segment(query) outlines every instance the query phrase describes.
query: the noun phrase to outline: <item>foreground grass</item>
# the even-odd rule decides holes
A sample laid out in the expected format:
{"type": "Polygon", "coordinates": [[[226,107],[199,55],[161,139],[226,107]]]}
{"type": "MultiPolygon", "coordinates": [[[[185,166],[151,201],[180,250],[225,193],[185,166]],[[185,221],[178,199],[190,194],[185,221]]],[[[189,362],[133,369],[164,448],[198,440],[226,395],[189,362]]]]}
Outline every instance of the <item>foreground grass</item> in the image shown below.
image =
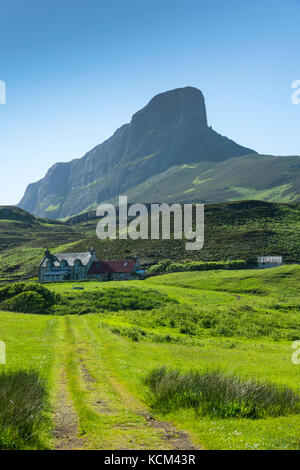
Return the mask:
{"type": "Polygon", "coordinates": [[[40,436],[49,429],[49,417],[47,414],[49,407],[48,394],[44,382],[36,371],[12,371],[8,372],[1,372],[0,378],[0,449],[19,449],[25,446],[35,447],[38,448],[43,447],[43,443],[40,439],[40,436]]]}
{"type": "Polygon", "coordinates": [[[300,413],[300,398],[289,387],[276,385],[266,382],[260,382],[256,380],[244,379],[236,375],[220,373],[219,371],[208,371],[204,372],[192,371],[182,373],[178,370],[161,367],[152,370],[145,378],[145,384],[149,386],[153,396],[152,408],[166,412],[183,408],[193,408],[198,416],[206,416],[226,418],[232,417],[258,419],[259,418],[283,416],[300,413]]]}
{"type": "MultiPolygon", "coordinates": [[[[154,401],[144,378],[154,370],[164,366],[169,370],[178,370],[177,376],[201,377],[207,370],[217,370],[220,377],[236,377],[236,385],[243,387],[245,383],[267,384],[266,393],[279,393],[285,387],[292,391],[290,396],[299,395],[299,368],[292,363],[292,340],[300,338],[299,310],[300,300],[299,290],[300,266],[285,266],[267,271],[242,271],[171,274],[142,281],[98,283],[94,282],[84,283],[84,292],[74,290],[71,283],[48,285],[51,289],[76,306],[72,315],[59,316],[0,313],[0,339],[5,341],[7,346],[7,365],[0,368],[14,377],[25,371],[28,378],[33,371],[39,383],[45,385],[49,399],[38,401],[43,404],[41,416],[45,416],[44,426],[36,426],[34,440],[26,440],[19,431],[6,448],[46,448],[51,446],[51,424],[48,404],[53,405],[58,386],[58,371],[65,368],[67,385],[78,416],[78,430],[86,448],[99,449],[164,449],[172,447],[170,443],[162,440],[162,430],[151,427],[144,419],[154,401]],[[82,302],[87,302],[91,294],[90,313],[76,309],[82,302]],[[109,296],[114,297],[113,308],[109,310],[109,296]]],[[[266,407],[262,406],[253,420],[247,414],[197,413],[183,401],[175,406],[154,408],[155,417],[161,420],[172,422],[180,429],[188,431],[195,445],[209,449],[300,449],[300,415],[293,409],[264,413],[266,407]]],[[[7,426],[2,425],[0,437],[7,440],[7,426]]]]}
{"type": "Polygon", "coordinates": [[[40,449],[49,448],[51,443],[52,416],[51,409],[54,404],[54,394],[56,383],[56,375],[57,355],[56,351],[58,319],[39,315],[27,315],[11,313],[0,313],[0,339],[6,343],[6,365],[0,365],[0,448],[5,449],[40,449]]]}
{"type": "MultiPolygon", "coordinates": [[[[105,330],[98,328],[99,324],[95,316],[87,316],[87,320],[102,347],[101,357],[112,375],[116,377],[132,395],[140,400],[150,404],[151,400],[148,388],[143,382],[144,377],[154,368],[164,364],[171,368],[177,368],[183,371],[193,370],[198,371],[221,368],[224,373],[235,374],[290,387],[295,393],[299,394],[299,371],[291,362],[291,345],[284,342],[273,344],[267,341],[241,340],[234,340],[234,348],[231,341],[204,339],[202,346],[189,346],[163,343],[135,342],[105,330]]],[[[207,449],[300,449],[300,415],[293,415],[281,417],[267,417],[263,419],[252,420],[245,418],[213,418],[205,416],[197,417],[194,410],[182,408],[168,412],[159,414],[161,419],[170,420],[182,429],[188,431],[198,446],[203,446],[207,449]]]]}
{"type": "MultiPolygon", "coordinates": [[[[291,362],[291,341],[300,338],[299,311],[300,266],[285,266],[267,271],[243,271],[192,273],[178,273],[151,278],[144,282],[134,281],[121,283],[122,288],[135,287],[145,290],[152,289],[175,299],[178,303],[148,311],[138,310],[117,311],[85,316],[84,320],[93,334],[93,350],[101,353],[101,362],[111,377],[115,377],[131,396],[150,405],[151,399],[148,388],[142,381],[151,371],[164,365],[172,369],[177,368],[183,373],[190,371],[200,372],[217,369],[226,374],[233,374],[255,382],[267,382],[279,387],[289,387],[295,394],[299,394],[298,368],[291,362]]],[[[175,409],[162,411],[159,418],[172,421],[189,432],[197,445],[210,449],[298,449],[300,445],[300,419],[298,414],[274,417],[266,416],[262,419],[240,418],[197,416],[193,409],[179,406],[175,409]]],[[[119,287],[119,283],[85,283],[85,292],[97,292],[119,287]]],[[[51,286],[57,293],[75,295],[71,283],[51,286]]],[[[79,321],[72,317],[69,322],[79,321]]],[[[97,361],[98,353],[93,358],[97,361]]]]}

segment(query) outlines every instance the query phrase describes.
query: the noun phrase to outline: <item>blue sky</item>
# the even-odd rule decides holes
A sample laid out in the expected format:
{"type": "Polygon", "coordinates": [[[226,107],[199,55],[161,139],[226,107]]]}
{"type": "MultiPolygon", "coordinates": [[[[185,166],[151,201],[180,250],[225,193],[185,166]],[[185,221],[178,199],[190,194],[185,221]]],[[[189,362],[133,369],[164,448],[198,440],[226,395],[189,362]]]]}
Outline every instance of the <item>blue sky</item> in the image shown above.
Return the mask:
{"type": "Polygon", "coordinates": [[[0,204],[16,204],[21,198],[28,183],[41,179],[52,164],[77,158],[108,137],[122,124],[129,121],[132,114],[142,107],[157,93],[178,87],[191,85],[201,89],[205,96],[209,122],[218,132],[262,153],[285,155],[300,155],[299,131],[300,107],[291,102],[291,83],[300,78],[300,0],[171,0],[0,0],[0,80],[5,81],[7,89],[7,103],[0,106],[0,146],[1,168],[0,204]]]}

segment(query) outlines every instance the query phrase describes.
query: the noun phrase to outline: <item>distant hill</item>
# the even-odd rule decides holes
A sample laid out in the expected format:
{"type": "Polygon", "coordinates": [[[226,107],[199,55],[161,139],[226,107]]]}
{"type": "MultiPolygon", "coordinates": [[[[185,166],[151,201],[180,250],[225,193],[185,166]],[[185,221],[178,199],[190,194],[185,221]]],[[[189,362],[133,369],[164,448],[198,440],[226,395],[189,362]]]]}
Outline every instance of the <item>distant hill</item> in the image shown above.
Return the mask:
{"type": "Polygon", "coordinates": [[[94,212],[74,217],[65,223],[35,218],[18,208],[0,207],[0,279],[11,278],[17,279],[21,276],[36,275],[39,261],[48,245],[53,251],[67,252],[74,251],[84,251],[91,246],[95,247],[99,259],[125,259],[131,256],[138,256],[145,266],[163,259],[178,261],[189,259],[205,261],[235,259],[256,260],[258,255],[282,255],[285,262],[300,262],[300,203],[281,204],[259,201],[239,201],[237,202],[205,205],[205,241],[203,250],[192,252],[185,251],[184,240],[120,240],[100,241],[95,234],[97,219],[94,212]]]}
{"type": "MultiPolygon", "coordinates": [[[[152,177],[157,178],[164,177],[165,172],[172,171],[172,167],[186,165],[199,165],[198,172],[207,170],[230,158],[256,154],[253,150],[241,146],[214,131],[207,123],[206,107],[203,95],[200,90],[192,87],[186,87],[165,92],[156,96],[142,109],[133,115],[131,122],[118,129],[113,136],[89,152],[83,157],[67,163],[58,163],[51,168],[42,180],[29,185],[20,203],[20,207],[40,217],[65,218],[94,208],[101,202],[106,201],[139,185],[144,183],[152,177]]],[[[191,189],[188,181],[183,185],[186,191],[191,189]]],[[[180,176],[185,177],[185,172],[180,176]]],[[[154,193],[152,199],[156,198],[154,193]]]]}

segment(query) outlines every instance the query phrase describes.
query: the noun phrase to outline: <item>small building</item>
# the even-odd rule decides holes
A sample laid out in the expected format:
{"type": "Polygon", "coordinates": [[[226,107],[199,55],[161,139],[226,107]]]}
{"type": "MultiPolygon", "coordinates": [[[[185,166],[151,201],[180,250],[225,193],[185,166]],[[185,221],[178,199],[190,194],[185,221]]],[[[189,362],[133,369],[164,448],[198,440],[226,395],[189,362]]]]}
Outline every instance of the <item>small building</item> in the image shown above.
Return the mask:
{"type": "Polygon", "coordinates": [[[86,252],[54,254],[53,254],[47,249],[39,266],[39,282],[51,282],[71,280],[83,280],[87,279],[88,271],[93,262],[98,260],[95,249],[91,248],[86,252]]]}
{"type": "Polygon", "coordinates": [[[282,256],[262,256],[258,258],[258,265],[259,269],[264,269],[276,267],[284,265],[283,264],[283,260],[282,256]]]}
{"type": "Polygon", "coordinates": [[[120,280],[130,280],[137,279],[141,278],[143,271],[141,271],[139,261],[138,259],[128,259],[130,260],[110,261],[97,261],[93,262],[89,269],[88,274],[88,278],[97,280],[101,281],[120,280]]]}

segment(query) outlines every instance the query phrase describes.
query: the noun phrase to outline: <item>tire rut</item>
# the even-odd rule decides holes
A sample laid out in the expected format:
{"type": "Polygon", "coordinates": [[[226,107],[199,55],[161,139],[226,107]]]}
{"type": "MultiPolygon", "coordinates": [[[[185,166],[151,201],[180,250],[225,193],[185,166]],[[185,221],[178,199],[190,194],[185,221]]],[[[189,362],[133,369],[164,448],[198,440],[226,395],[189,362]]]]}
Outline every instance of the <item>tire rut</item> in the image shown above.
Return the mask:
{"type": "Polygon", "coordinates": [[[54,450],[77,450],[85,448],[84,440],[77,435],[79,430],[78,425],[78,416],[75,410],[69,395],[67,387],[66,373],[64,368],[61,368],[59,388],[56,403],[56,408],[54,418],[55,427],[53,431],[54,441],[54,450]]]}
{"type": "Polygon", "coordinates": [[[149,410],[128,393],[122,385],[114,378],[110,376],[110,380],[113,386],[121,396],[125,404],[137,414],[145,418],[145,425],[161,431],[161,438],[170,444],[172,450],[200,450],[198,446],[197,448],[191,441],[187,432],[182,430],[178,430],[172,423],[158,420],[149,413],[149,410]]]}

